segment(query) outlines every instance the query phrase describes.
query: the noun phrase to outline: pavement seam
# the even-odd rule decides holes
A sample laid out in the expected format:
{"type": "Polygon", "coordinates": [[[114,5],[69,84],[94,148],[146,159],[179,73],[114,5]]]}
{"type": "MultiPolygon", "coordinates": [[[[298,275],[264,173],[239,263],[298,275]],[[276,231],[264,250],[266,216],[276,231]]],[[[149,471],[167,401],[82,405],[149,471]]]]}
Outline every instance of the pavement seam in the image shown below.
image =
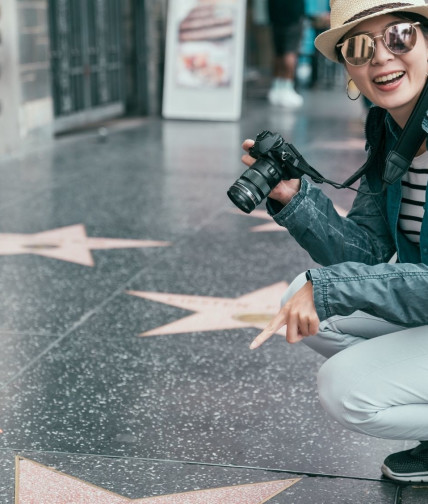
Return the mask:
{"type": "Polygon", "coordinates": [[[397,486],[393,504],[402,504],[402,486],[397,486]]]}
{"type": "MultiPolygon", "coordinates": [[[[11,452],[32,454],[43,454],[61,456],[94,457],[106,459],[122,459],[146,462],[152,462],[170,464],[178,464],[207,467],[214,467],[228,469],[237,469],[268,472],[283,474],[301,475],[309,477],[315,477],[337,479],[343,479],[363,481],[374,482],[383,484],[396,485],[396,482],[382,479],[336,474],[322,473],[306,471],[297,471],[289,469],[274,468],[255,466],[216,463],[212,463],[200,461],[196,461],[173,459],[163,459],[147,457],[141,457],[121,455],[112,455],[76,452],[46,451],[10,448],[0,448],[0,452],[11,452]]],[[[403,488],[400,485],[398,489],[403,488]]]]}

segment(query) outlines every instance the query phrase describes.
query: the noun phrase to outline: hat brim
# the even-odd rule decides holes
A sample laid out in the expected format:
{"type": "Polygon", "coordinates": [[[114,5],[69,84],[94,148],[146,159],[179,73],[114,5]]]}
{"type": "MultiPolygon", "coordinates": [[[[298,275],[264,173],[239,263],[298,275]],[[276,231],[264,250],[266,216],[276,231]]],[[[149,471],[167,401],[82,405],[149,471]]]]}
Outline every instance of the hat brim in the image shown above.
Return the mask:
{"type": "Polygon", "coordinates": [[[324,56],[333,61],[338,62],[336,50],[336,45],[343,36],[354,27],[366,20],[386,14],[392,14],[395,12],[409,12],[418,14],[428,18],[428,5],[423,6],[400,7],[393,9],[386,9],[371,15],[364,16],[363,18],[357,20],[343,25],[337,28],[332,28],[321,33],[315,40],[315,46],[324,56]]]}

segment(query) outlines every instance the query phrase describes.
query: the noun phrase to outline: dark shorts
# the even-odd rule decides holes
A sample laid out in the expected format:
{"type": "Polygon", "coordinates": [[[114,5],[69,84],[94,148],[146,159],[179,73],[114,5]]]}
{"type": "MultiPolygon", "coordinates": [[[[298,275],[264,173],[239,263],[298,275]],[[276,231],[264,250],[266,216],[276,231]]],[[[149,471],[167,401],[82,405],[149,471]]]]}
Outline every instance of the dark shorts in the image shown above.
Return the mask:
{"type": "Polygon", "coordinates": [[[295,23],[305,15],[305,0],[268,0],[268,12],[270,23],[280,25],[289,25],[295,23]]]}
{"type": "Polygon", "coordinates": [[[292,24],[286,25],[287,26],[273,24],[272,29],[273,43],[276,56],[281,56],[289,52],[298,52],[303,32],[303,17],[302,19],[292,24]]]}

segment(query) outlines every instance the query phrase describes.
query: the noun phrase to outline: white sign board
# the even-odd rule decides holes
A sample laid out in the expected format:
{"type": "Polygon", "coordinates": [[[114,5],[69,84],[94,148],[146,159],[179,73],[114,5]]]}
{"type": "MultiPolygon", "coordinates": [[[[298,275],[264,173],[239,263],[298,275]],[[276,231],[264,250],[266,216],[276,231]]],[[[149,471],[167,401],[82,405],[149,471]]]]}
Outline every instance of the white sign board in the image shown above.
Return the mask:
{"type": "Polygon", "coordinates": [[[0,0],[0,156],[4,154],[8,154],[17,149],[20,143],[19,116],[20,85],[19,66],[18,61],[19,57],[18,38],[18,23],[17,14],[18,8],[16,0],[0,0]]]}
{"type": "Polygon", "coordinates": [[[209,120],[237,120],[241,116],[244,56],[246,0],[169,0],[165,69],[162,112],[165,118],[175,118],[209,120]]]}

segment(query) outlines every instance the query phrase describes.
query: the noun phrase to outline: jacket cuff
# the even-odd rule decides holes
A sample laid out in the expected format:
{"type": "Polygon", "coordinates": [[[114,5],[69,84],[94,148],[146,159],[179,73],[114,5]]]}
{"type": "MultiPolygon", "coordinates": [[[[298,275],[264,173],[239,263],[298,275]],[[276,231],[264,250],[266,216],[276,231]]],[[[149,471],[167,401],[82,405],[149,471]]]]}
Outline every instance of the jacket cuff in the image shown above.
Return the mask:
{"type": "Polygon", "coordinates": [[[326,320],[328,318],[332,316],[332,314],[328,302],[328,286],[330,282],[323,268],[313,269],[309,269],[306,273],[306,278],[312,282],[313,288],[314,303],[320,321],[326,320]]]}
{"type": "Polygon", "coordinates": [[[280,225],[286,227],[286,222],[287,218],[293,214],[306,196],[309,188],[309,184],[306,179],[302,178],[301,181],[301,186],[299,191],[291,200],[286,206],[283,206],[276,201],[269,199],[267,201],[266,207],[269,215],[280,225]]]}

